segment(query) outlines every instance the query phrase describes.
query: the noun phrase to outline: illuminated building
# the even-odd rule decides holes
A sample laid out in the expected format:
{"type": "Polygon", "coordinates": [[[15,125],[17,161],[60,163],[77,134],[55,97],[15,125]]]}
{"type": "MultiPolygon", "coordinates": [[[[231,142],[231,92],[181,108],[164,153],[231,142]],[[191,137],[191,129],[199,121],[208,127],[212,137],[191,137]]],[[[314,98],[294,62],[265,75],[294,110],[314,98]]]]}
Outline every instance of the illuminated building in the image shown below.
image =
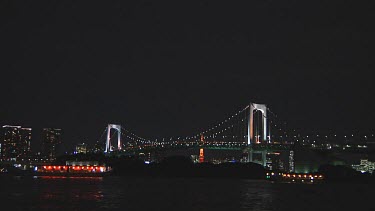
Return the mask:
{"type": "Polygon", "coordinates": [[[2,132],[2,137],[0,141],[1,148],[0,153],[0,160],[5,161],[19,161],[27,158],[30,154],[31,135],[32,129],[30,128],[23,128],[20,126],[14,126],[6,125],[2,127],[3,131],[2,132]]]}
{"type": "Polygon", "coordinates": [[[363,173],[367,172],[369,173],[373,173],[375,169],[375,162],[372,162],[367,159],[361,159],[359,165],[352,165],[352,168],[363,173]]]}
{"type": "Polygon", "coordinates": [[[104,151],[104,147],[103,144],[99,143],[101,142],[96,142],[92,150],[93,153],[100,153],[104,151]]]}
{"type": "Polygon", "coordinates": [[[266,169],[271,170],[278,171],[276,170],[283,171],[284,171],[284,164],[281,158],[281,153],[279,152],[268,152],[266,158],[266,169]]]}
{"type": "Polygon", "coordinates": [[[294,151],[290,151],[289,154],[289,172],[294,172],[294,151]]]}
{"type": "Polygon", "coordinates": [[[41,153],[43,157],[50,160],[54,160],[56,157],[57,150],[59,146],[61,143],[61,129],[49,128],[43,128],[42,135],[42,151],[41,153]]]}
{"type": "Polygon", "coordinates": [[[87,144],[83,143],[79,144],[77,144],[75,148],[76,148],[75,150],[75,154],[86,154],[87,152],[87,144]]]}

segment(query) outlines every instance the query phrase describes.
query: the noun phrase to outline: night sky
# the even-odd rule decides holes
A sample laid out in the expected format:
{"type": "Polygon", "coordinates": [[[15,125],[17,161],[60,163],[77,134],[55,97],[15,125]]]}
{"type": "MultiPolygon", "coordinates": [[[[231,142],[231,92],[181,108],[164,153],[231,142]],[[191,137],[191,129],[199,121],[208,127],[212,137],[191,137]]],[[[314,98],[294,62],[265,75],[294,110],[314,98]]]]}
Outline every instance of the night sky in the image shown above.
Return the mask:
{"type": "Polygon", "coordinates": [[[335,131],[343,133],[374,130],[375,108],[374,64],[375,60],[375,9],[373,1],[306,0],[302,1],[289,0],[213,1],[27,1],[3,0],[0,4],[0,89],[0,124],[20,125],[34,128],[33,146],[37,149],[39,144],[38,136],[42,127],[62,128],[64,132],[63,141],[68,149],[78,142],[93,143],[99,139],[108,123],[118,123],[144,137],[153,138],[190,135],[218,122],[252,102],[265,104],[292,128],[305,132],[320,132],[335,131]]]}

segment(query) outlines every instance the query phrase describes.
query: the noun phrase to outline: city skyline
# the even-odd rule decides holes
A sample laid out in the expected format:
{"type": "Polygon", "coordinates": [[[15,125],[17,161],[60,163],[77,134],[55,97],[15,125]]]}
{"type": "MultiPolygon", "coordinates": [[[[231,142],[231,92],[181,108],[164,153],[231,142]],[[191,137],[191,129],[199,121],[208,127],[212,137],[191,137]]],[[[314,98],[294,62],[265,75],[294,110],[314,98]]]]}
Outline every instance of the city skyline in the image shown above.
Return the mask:
{"type": "MultiPolygon", "coordinates": [[[[347,144],[358,147],[367,147],[367,144],[373,144],[375,140],[375,132],[370,132],[366,133],[355,131],[346,131],[346,133],[331,132],[331,133],[310,132],[305,134],[301,134],[297,131],[289,131],[288,133],[280,132],[279,133],[277,128],[271,136],[267,136],[267,140],[261,142],[265,142],[271,141],[273,143],[289,143],[312,144],[317,145],[312,148],[318,148],[331,149],[331,147],[343,147],[347,144]],[[330,144],[326,146],[325,144],[330,144]]],[[[57,156],[67,153],[69,154],[77,152],[77,146],[85,145],[87,148],[87,153],[99,146],[104,150],[106,146],[106,136],[108,129],[106,129],[99,140],[78,140],[71,142],[65,143],[62,135],[64,134],[61,128],[43,128],[38,131],[30,127],[25,127],[18,125],[4,125],[2,128],[2,132],[6,132],[5,128],[13,128],[26,129],[30,131],[28,139],[30,155],[34,156],[38,154],[46,156],[43,149],[43,145],[46,139],[45,131],[54,131],[59,131],[57,136],[59,140],[55,143],[58,144],[57,152],[57,156]]],[[[139,142],[140,141],[147,141],[163,143],[164,142],[186,142],[199,141],[198,134],[201,139],[204,131],[199,131],[194,138],[191,136],[181,136],[144,139],[123,128],[127,132],[121,133],[121,145],[126,146],[133,144],[133,141],[139,142]],[[132,140],[127,138],[125,137],[131,135],[134,139],[132,140]]],[[[117,131],[111,131],[111,140],[112,144],[117,145],[118,136],[116,135],[117,131]]],[[[210,128],[207,128],[206,132],[216,128],[228,120],[227,119],[210,128]]],[[[247,134],[241,139],[233,140],[239,143],[241,142],[246,143],[247,139],[247,134]]],[[[217,142],[214,140],[210,140],[210,142],[217,142]]],[[[259,126],[255,125],[254,129],[259,126]]],[[[56,157],[54,154],[51,158],[56,157]]],[[[118,126],[122,128],[119,124],[118,126]]],[[[52,135],[55,136],[53,132],[52,135]]]]}

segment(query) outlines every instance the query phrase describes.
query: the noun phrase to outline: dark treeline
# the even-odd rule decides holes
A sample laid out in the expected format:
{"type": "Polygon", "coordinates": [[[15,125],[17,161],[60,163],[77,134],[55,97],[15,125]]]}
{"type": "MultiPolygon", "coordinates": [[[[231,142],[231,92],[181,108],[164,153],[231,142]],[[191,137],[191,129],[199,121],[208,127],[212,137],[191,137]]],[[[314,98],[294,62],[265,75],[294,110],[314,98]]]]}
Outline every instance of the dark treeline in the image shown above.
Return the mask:
{"type": "MultiPolygon", "coordinates": [[[[66,155],[59,157],[53,165],[65,165],[66,161],[98,161],[100,165],[106,164],[104,165],[111,167],[112,170],[109,175],[129,177],[182,177],[189,178],[200,177],[223,178],[258,179],[265,179],[266,171],[261,164],[249,163],[230,163],[214,164],[205,162],[203,163],[193,163],[189,157],[181,156],[174,156],[166,157],[159,162],[157,162],[146,164],[143,160],[133,156],[106,156],[102,154],[79,154],[77,155],[66,155]]],[[[374,183],[375,183],[375,174],[366,173],[362,173],[353,169],[349,166],[324,164],[318,169],[318,173],[323,174],[326,182],[374,183]]],[[[31,168],[29,172],[16,168],[10,164],[0,164],[0,170],[6,169],[8,173],[16,175],[24,175],[27,173],[31,173],[31,168]]]]}
{"type": "Polygon", "coordinates": [[[113,169],[112,175],[135,177],[204,177],[216,177],[253,179],[264,179],[265,171],[261,165],[252,163],[228,163],[218,164],[204,163],[194,164],[188,157],[178,156],[170,156],[172,157],[167,157],[158,163],[145,164],[142,160],[120,158],[112,160],[109,164],[113,169]]]}
{"type": "MultiPolygon", "coordinates": [[[[128,157],[111,158],[110,160],[107,160],[107,164],[114,168],[112,174],[115,175],[133,177],[139,177],[143,176],[148,177],[215,177],[232,178],[255,179],[265,179],[266,170],[261,165],[253,163],[224,163],[220,164],[204,163],[193,163],[189,157],[177,156],[165,157],[161,162],[157,163],[146,164],[141,160],[128,157]]],[[[318,172],[323,174],[326,182],[352,182],[371,183],[375,182],[375,174],[363,173],[353,170],[350,166],[325,164],[320,166],[318,172]]]]}
{"type": "Polygon", "coordinates": [[[321,165],[318,170],[319,172],[320,173],[324,175],[325,181],[330,182],[344,182],[349,183],[347,182],[354,183],[375,183],[375,174],[371,174],[366,172],[364,173],[357,171],[348,166],[340,165],[336,165],[324,164],[326,165],[321,165]]]}
{"type": "Polygon", "coordinates": [[[80,154],[82,155],[66,155],[58,158],[56,164],[64,165],[66,160],[94,160],[111,167],[112,169],[111,175],[114,175],[130,177],[216,177],[237,178],[260,179],[265,179],[265,170],[261,165],[253,163],[224,163],[220,164],[204,163],[193,163],[189,157],[181,156],[172,156],[166,157],[159,162],[155,162],[147,164],[141,159],[131,156],[113,156],[109,157],[99,154],[86,155],[80,154]]]}
{"type": "MultiPolygon", "coordinates": [[[[60,157],[57,161],[57,163],[64,165],[66,160],[94,160],[112,167],[112,175],[132,177],[214,177],[237,178],[260,179],[265,179],[266,170],[261,165],[253,163],[224,163],[220,164],[204,163],[193,163],[189,157],[181,156],[174,156],[166,157],[159,162],[155,163],[145,164],[143,160],[137,158],[132,156],[120,156],[108,157],[102,154],[82,154],[80,155],[68,155],[60,157]]],[[[356,171],[349,166],[324,164],[319,167],[318,172],[324,175],[325,181],[330,182],[375,182],[375,174],[363,173],[356,171]]]]}

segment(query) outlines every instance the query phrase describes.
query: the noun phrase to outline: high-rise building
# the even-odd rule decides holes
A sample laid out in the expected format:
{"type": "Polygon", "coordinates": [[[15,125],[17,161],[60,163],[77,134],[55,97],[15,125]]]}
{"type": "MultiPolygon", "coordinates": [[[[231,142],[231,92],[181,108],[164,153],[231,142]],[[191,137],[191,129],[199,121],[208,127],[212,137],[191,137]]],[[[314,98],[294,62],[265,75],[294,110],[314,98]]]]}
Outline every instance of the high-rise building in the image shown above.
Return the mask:
{"type": "Polygon", "coordinates": [[[87,152],[87,144],[83,143],[79,143],[81,144],[77,144],[75,148],[76,148],[75,150],[75,154],[86,154],[87,152]]]}
{"type": "Polygon", "coordinates": [[[41,153],[43,157],[50,160],[54,160],[56,157],[57,151],[59,147],[61,144],[61,133],[62,133],[61,129],[51,128],[43,128],[42,133],[42,145],[41,153]]]}
{"type": "Polygon", "coordinates": [[[294,151],[290,151],[289,154],[289,172],[293,172],[295,171],[294,164],[295,166],[294,161],[294,151]]]}
{"type": "Polygon", "coordinates": [[[31,151],[30,147],[31,141],[31,136],[32,128],[23,128],[20,126],[3,125],[2,130],[2,136],[0,142],[0,161],[19,161],[25,159],[29,156],[31,151]]]}
{"type": "Polygon", "coordinates": [[[92,151],[90,152],[96,153],[100,153],[104,152],[105,146],[105,144],[101,143],[98,141],[97,141],[92,149],[92,151]]]}
{"type": "Polygon", "coordinates": [[[27,158],[31,155],[31,144],[32,132],[32,128],[21,128],[20,133],[20,141],[21,143],[19,148],[20,152],[20,156],[18,156],[22,159],[27,158]]]}

